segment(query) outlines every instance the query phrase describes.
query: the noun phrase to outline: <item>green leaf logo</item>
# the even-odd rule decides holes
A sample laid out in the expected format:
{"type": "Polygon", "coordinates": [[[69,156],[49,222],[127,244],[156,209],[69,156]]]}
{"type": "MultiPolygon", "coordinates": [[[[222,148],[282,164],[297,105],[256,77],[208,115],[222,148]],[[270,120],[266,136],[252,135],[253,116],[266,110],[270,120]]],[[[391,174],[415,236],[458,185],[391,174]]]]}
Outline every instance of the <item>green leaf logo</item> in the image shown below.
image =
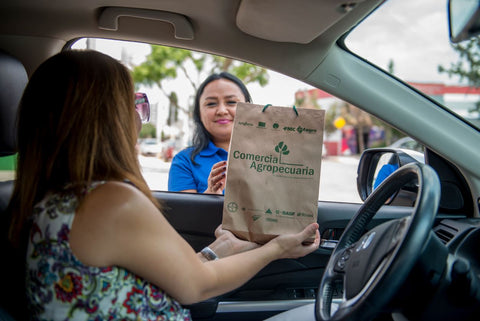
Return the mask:
{"type": "Polygon", "coordinates": [[[282,141],[283,142],[279,142],[277,146],[275,146],[275,151],[281,155],[279,155],[280,163],[282,163],[281,159],[282,155],[287,155],[291,152],[288,149],[287,145],[282,141]]]}
{"type": "Polygon", "coordinates": [[[291,152],[288,149],[287,145],[285,145],[283,141],[281,142],[279,142],[275,149],[276,152],[281,154],[282,155],[287,155],[291,152]]]}

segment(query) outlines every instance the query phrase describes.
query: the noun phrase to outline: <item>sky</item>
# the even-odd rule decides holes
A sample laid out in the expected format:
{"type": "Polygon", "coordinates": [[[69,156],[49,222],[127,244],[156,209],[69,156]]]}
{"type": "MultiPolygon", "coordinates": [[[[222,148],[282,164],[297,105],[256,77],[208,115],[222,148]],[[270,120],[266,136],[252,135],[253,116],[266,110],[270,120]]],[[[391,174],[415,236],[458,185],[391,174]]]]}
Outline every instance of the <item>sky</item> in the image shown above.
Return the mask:
{"type": "MultiPolygon", "coordinates": [[[[456,61],[458,57],[449,44],[446,11],[446,0],[390,0],[385,3],[381,9],[382,16],[374,13],[349,35],[346,42],[347,47],[386,70],[389,62],[393,58],[395,75],[407,81],[420,82],[458,83],[458,79],[450,79],[445,75],[440,75],[437,70],[439,64],[448,67],[452,61],[456,61]]],[[[247,86],[252,96],[254,103],[284,106],[291,106],[294,102],[294,95],[296,91],[314,88],[302,82],[274,72],[269,72],[269,84],[265,87],[261,87],[257,84],[248,84],[247,86]]],[[[122,59],[122,50],[127,53],[133,64],[140,64],[151,49],[147,44],[129,44],[118,42],[96,40],[95,48],[118,59],[122,59]]],[[[193,92],[185,78],[179,76],[178,80],[170,82],[166,86],[167,90],[175,90],[179,95],[181,104],[188,105],[188,98],[193,92]]],[[[144,88],[152,103],[167,104],[166,98],[157,90],[144,88]]],[[[85,44],[80,43],[79,47],[85,44]]]]}
{"type": "MultiPolygon", "coordinates": [[[[247,87],[255,103],[261,104],[265,104],[269,103],[273,105],[284,106],[291,106],[294,102],[294,93],[299,90],[311,89],[313,87],[305,83],[273,71],[268,71],[269,77],[269,82],[267,86],[263,87],[257,84],[248,84],[247,87]]],[[[122,50],[126,51],[133,64],[137,65],[143,62],[146,56],[150,51],[150,47],[146,44],[101,40],[97,39],[94,44],[95,49],[110,55],[115,58],[121,60],[122,56],[122,50]]],[[[165,88],[175,90],[179,94],[186,89],[190,90],[190,87],[184,85],[188,82],[180,72],[178,80],[167,85],[165,88]]],[[[157,96],[155,93],[148,94],[155,100],[163,101],[162,95],[157,96]]],[[[85,47],[85,40],[78,44],[79,49],[85,47]]],[[[187,99],[184,98],[184,103],[187,103],[187,99]]],[[[200,82],[204,79],[199,79],[200,82]]]]}
{"type": "Polygon", "coordinates": [[[387,68],[389,60],[393,58],[395,75],[405,80],[415,82],[435,82],[456,83],[459,79],[449,79],[447,75],[437,73],[438,64],[447,67],[452,63],[458,60],[458,55],[454,51],[449,43],[448,33],[447,0],[395,0],[385,2],[380,10],[376,11],[355,29],[347,39],[347,46],[353,51],[359,53],[382,68],[387,68]]]}

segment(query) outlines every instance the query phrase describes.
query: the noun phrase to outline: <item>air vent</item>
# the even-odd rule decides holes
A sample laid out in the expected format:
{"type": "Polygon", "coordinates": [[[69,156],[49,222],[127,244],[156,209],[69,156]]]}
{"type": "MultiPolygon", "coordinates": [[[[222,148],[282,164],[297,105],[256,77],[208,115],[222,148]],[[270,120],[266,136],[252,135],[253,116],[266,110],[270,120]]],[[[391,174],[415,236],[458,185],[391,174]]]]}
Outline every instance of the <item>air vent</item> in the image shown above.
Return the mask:
{"type": "Polygon", "coordinates": [[[442,242],[443,244],[447,244],[454,236],[454,234],[444,229],[440,228],[435,230],[435,233],[439,238],[442,242]]]}

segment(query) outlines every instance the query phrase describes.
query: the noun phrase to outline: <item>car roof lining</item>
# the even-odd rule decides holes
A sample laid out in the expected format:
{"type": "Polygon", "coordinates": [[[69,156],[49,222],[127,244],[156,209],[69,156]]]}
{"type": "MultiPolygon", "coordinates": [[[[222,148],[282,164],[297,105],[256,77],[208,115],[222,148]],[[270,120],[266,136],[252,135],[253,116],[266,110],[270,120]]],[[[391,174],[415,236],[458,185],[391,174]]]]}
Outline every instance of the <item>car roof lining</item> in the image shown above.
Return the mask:
{"type": "MultiPolygon", "coordinates": [[[[383,0],[360,0],[353,10],[345,14],[332,25],[330,21],[320,23],[321,19],[311,16],[308,26],[296,22],[296,29],[291,30],[290,39],[297,34],[299,40],[294,43],[285,41],[280,36],[288,27],[288,23],[282,28],[265,33],[265,27],[251,28],[248,34],[238,26],[239,12],[249,12],[249,0],[245,1],[247,9],[239,9],[244,1],[205,0],[199,1],[195,0],[181,1],[169,0],[152,2],[148,0],[139,0],[134,3],[137,9],[168,12],[184,16],[193,27],[193,39],[189,40],[175,37],[174,27],[169,22],[129,16],[118,16],[118,27],[116,31],[99,28],[99,20],[105,7],[116,7],[131,8],[131,2],[124,0],[103,1],[103,7],[98,7],[97,1],[89,0],[65,0],[59,3],[46,0],[37,0],[35,9],[31,9],[32,5],[30,0],[18,0],[14,3],[9,2],[7,6],[0,4],[0,34],[18,36],[24,38],[17,45],[24,47],[17,52],[24,52],[25,46],[32,46],[34,37],[51,38],[57,50],[60,43],[64,45],[73,39],[85,37],[91,37],[124,40],[171,46],[220,55],[256,64],[304,81],[323,60],[329,49],[343,34],[346,26],[353,27],[373,8],[383,0]],[[29,21],[14,30],[9,30],[15,21],[29,21]],[[313,23],[317,34],[302,35],[313,23]],[[47,11],[50,19],[44,19],[47,11]],[[290,63],[284,63],[286,56],[290,63]]],[[[54,52],[40,52],[37,61],[23,61],[29,73],[39,64],[54,52]]],[[[269,13],[282,17],[289,8],[288,1],[274,2],[278,13],[269,13]]],[[[337,0],[316,1],[327,9],[321,11],[333,10],[332,4],[341,5],[337,0]]],[[[300,8],[303,1],[311,0],[292,1],[300,8]]],[[[0,48],[5,38],[0,37],[0,48]]]]}

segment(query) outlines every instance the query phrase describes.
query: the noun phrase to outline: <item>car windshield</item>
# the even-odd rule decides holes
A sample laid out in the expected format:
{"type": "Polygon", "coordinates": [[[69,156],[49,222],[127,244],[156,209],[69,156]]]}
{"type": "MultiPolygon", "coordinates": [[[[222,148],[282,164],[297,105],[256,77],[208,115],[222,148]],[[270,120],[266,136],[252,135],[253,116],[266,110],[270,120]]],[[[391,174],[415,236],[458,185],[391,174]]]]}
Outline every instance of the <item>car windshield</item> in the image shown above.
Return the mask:
{"type": "Polygon", "coordinates": [[[375,11],[356,27],[345,39],[345,46],[355,54],[361,57],[398,78],[450,110],[478,129],[480,125],[479,111],[480,91],[475,64],[468,61],[467,56],[478,61],[480,44],[479,37],[453,46],[448,39],[447,7],[446,1],[430,0],[390,0],[385,2],[375,11]]]}
{"type": "MultiPolygon", "coordinates": [[[[152,109],[149,124],[143,124],[138,146],[142,171],[150,187],[155,190],[167,190],[167,177],[172,158],[181,150],[191,144],[193,125],[190,113],[193,103],[194,89],[215,65],[227,63],[237,67],[236,71],[251,70],[260,73],[247,86],[255,103],[326,109],[326,115],[319,200],[360,202],[355,183],[359,156],[365,148],[382,147],[409,149],[423,152],[423,145],[387,124],[330,94],[307,84],[269,70],[263,71],[258,66],[254,67],[226,58],[221,58],[200,53],[142,43],[132,43],[113,40],[84,38],[74,43],[73,48],[90,48],[104,52],[120,60],[131,69],[133,74],[146,72],[142,68],[149,65],[148,59],[163,57],[159,66],[162,76],[155,80],[146,78],[136,82],[137,90],[147,93],[152,109]],[[359,118],[366,120],[362,125],[359,118]]],[[[470,79],[454,72],[453,67],[462,61],[459,50],[450,44],[448,37],[447,11],[446,1],[430,0],[388,0],[368,16],[344,38],[344,47],[437,102],[440,108],[446,108],[479,129],[480,124],[477,101],[480,101],[480,91],[470,79]]],[[[478,46],[475,42],[473,48],[478,51],[478,46]]]]}

